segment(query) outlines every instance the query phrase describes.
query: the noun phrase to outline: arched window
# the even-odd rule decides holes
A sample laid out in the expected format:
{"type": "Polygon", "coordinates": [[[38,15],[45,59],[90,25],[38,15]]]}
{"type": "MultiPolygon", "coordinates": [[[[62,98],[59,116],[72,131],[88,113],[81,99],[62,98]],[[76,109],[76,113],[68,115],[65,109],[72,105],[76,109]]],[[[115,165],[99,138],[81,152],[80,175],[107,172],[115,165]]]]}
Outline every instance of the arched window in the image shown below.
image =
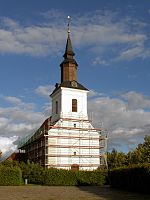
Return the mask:
{"type": "Polygon", "coordinates": [[[72,112],[77,112],[77,99],[72,99],[72,112]]]}
{"type": "Polygon", "coordinates": [[[56,101],[56,114],[58,114],[58,101],[56,101]]]}

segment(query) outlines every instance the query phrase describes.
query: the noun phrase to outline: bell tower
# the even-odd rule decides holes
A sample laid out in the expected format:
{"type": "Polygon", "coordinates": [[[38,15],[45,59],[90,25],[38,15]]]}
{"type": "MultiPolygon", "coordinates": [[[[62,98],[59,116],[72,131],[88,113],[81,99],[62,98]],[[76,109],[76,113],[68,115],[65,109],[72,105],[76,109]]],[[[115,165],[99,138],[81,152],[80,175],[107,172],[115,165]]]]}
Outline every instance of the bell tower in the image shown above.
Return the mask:
{"type": "Polygon", "coordinates": [[[88,89],[87,89],[77,81],[77,69],[78,65],[75,59],[74,58],[75,54],[73,51],[70,35],[70,17],[68,17],[69,23],[68,21],[67,40],[65,50],[65,52],[63,56],[64,58],[63,62],[60,65],[61,77],[61,81],[60,83],[56,83],[55,88],[51,95],[50,95],[52,99],[52,122],[56,122],[57,121],[64,116],[67,118],[73,117],[74,118],[78,118],[82,116],[83,117],[87,119],[88,118],[87,113],[87,97],[88,89]]]}
{"type": "MultiPolygon", "coordinates": [[[[75,59],[74,58],[75,53],[73,52],[70,36],[70,20],[68,23],[68,36],[66,46],[65,52],[63,56],[64,57],[64,61],[60,64],[61,70],[61,83],[67,81],[77,81],[77,67],[78,65],[75,59]]],[[[69,15],[68,18],[69,19],[70,19],[69,15]]]]}

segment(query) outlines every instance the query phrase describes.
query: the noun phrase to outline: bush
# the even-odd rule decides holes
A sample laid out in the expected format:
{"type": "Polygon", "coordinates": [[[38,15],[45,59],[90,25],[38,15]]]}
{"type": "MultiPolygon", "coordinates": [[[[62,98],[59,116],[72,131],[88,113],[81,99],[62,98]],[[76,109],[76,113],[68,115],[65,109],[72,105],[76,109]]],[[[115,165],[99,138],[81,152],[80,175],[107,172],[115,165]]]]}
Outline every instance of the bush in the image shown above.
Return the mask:
{"type": "Polygon", "coordinates": [[[60,169],[56,169],[53,168],[49,169],[45,170],[44,178],[45,176],[43,184],[45,185],[56,186],[72,186],[77,185],[77,180],[75,172],[67,170],[60,169]]]}
{"type": "Polygon", "coordinates": [[[78,185],[97,185],[101,186],[105,184],[106,184],[107,180],[106,182],[107,178],[107,171],[96,170],[94,171],[80,171],[76,172],[77,177],[78,185]]]}
{"type": "Polygon", "coordinates": [[[92,171],[74,171],[59,169],[52,169],[54,168],[45,170],[45,174],[44,183],[42,184],[47,185],[53,185],[66,186],[70,186],[79,185],[77,186],[84,185],[103,185],[106,183],[107,177],[107,171],[102,171],[98,170],[92,171]]]}
{"type": "Polygon", "coordinates": [[[109,172],[110,183],[112,187],[113,187],[130,190],[130,191],[134,191],[150,193],[149,189],[150,185],[150,164],[145,164],[141,165],[134,165],[129,167],[125,167],[114,169],[109,172]]]}
{"type": "Polygon", "coordinates": [[[21,185],[22,183],[22,176],[20,168],[16,167],[11,168],[13,167],[0,166],[0,184],[1,186],[4,185],[2,186],[6,185],[4,186],[13,185],[21,185]]]}
{"type": "Polygon", "coordinates": [[[23,180],[28,179],[28,183],[37,184],[43,184],[44,180],[42,179],[44,179],[44,175],[45,169],[39,165],[37,164],[31,163],[29,162],[26,164],[22,162],[21,162],[19,166],[20,167],[22,172],[22,176],[23,180]]]}
{"type": "MultiPolygon", "coordinates": [[[[42,167],[37,164],[28,162],[27,164],[23,162],[19,163],[11,161],[6,161],[2,163],[1,162],[0,166],[11,169],[16,169],[17,167],[21,169],[22,175],[23,180],[28,179],[28,183],[35,184],[43,185],[56,186],[66,186],[85,185],[103,185],[107,183],[108,175],[107,171],[105,170],[85,171],[74,171],[54,168],[46,169],[42,167]]],[[[11,175],[9,175],[10,180],[11,179],[11,175]]],[[[7,172],[6,175],[7,177],[7,172]]]]}

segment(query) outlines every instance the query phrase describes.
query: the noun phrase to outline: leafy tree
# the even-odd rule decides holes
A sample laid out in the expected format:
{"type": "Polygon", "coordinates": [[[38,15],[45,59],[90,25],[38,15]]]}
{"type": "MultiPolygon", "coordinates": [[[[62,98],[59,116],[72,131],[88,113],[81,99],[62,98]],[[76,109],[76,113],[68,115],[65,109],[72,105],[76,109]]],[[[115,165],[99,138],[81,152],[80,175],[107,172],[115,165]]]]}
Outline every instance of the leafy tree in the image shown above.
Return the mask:
{"type": "Polygon", "coordinates": [[[128,163],[131,164],[149,163],[150,163],[150,136],[145,136],[144,141],[144,143],[138,145],[136,149],[133,151],[128,153],[128,163]]]}
{"type": "Polygon", "coordinates": [[[108,152],[107,155],[108,168],[111,169],[119,167],[126,165],[127,165],[127,157],[125,153],[121,152],[117,152],[117,150],[113,149],[111,153],[108,152]]]}
{"type": "Polygon", "coordinates": [[[126,166],[134,164],[149,163],[150,163],[150,136],[145,136],[144,141],[143,143],[138,145],[136,149],[132,151],[130,151],[126,154],[121,152],[116,151],[118,150],[113,149],[112,152],[108,152],[107,155],[108,168],[111,169],[123,166],[126,166]]]}

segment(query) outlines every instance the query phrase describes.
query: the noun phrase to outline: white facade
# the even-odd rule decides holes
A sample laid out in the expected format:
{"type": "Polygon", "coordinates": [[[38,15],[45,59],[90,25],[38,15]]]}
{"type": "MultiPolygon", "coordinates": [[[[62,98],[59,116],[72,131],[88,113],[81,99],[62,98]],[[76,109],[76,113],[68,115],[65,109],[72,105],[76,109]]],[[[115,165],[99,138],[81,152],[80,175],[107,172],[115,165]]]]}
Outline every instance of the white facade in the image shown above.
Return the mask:
{"type": "Polygon", "coordinates": [[[86,90],[73,89],[71,88],[61,87],[51,96],[52,98],[52,123],[60,119],[62,115],[66,118],[76,118],[78,119],[82,117],[82,119],[88,119],[87,112],[87,95],[88,91],[86,90]],[[72,112],[72,99],[77,99],[77,112],[72,112]],[[56,114],[56,102],[58,102],[58,111],[56,114]]]}
{"type": "Polygon", "coordinates": [[[101,130],[94,129],[94,128],[90,123],[88,119],[87,110],[87,90],[82,90],[70,88],[60,87],[55,93],[51,95],[52,99],[52,113],[51,126],[48,132],[47,152],[47,167],[54,167],[67,169],[71,169],[71,165],[78,165],[80,170],[91,170],[96,169],[102,164],[104,164],[104,156],[102,150],[105,146],[105,140],[102,139],[101,130]],[[77,99],[77,112],[72,112],[72,99],[77,99]],[[58,104],[58,108],[56,109],[57,104],[58,104]]]}

